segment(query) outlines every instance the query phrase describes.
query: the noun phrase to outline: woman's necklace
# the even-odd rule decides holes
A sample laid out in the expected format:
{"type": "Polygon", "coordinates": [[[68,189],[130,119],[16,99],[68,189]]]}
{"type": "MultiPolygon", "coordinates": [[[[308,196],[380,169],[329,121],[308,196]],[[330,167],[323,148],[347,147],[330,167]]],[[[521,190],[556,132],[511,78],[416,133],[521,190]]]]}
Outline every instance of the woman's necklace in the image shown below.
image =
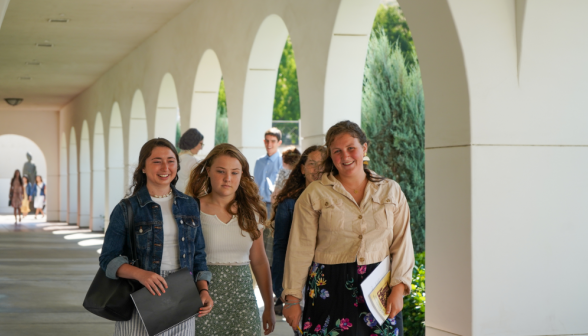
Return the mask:
{"type": "Polygon", "coordinates": [[[150,195],[151,197],[160,198],[165,198],[171,195],[172,194],[172,190],[170,189],[169,193],[165,195],[150,195]]]}

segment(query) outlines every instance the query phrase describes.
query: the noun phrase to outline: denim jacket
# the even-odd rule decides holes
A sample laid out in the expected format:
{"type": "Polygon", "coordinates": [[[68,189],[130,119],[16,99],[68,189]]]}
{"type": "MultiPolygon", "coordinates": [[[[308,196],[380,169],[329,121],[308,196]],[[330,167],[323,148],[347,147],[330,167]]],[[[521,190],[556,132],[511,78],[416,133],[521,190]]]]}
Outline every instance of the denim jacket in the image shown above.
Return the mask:
{"type": "MultiPolygon", "coordinates": [[[[45,184],[43,183],[40,188],[36,183],[33,186],[32,190],[32,194],[29,195],[36,196],[37,192],[38,187],[39,188],[41,189],[40,194],[40,196],[45,196],[45,184]]],[[[27,194],[28,192],[28,187],[27,189],[27,194]]]]}
{"type": "Polygon", "coordinates": [[[296,200],[297,199],[289,198],[279,204],[276,210],[274,240],[273,250],[272,277],[273,288],[274,294],[278,297],[280,297],[283,289],[282,286],[286,253],[289,239],[290,231],[292,225],[293,213],[296,200]]]}
{"type": "MultiPolygon", "coordinates": [[[[188,268],[192,272],[195,281],[204,280],[210,282],[212,276],[207,267],[206,261],[205,244],[201,227],[199,207],[195,199],[180,192],[172,185],[174,201],[172,211],[178,226],[179,262],[181,268],[188,268]]],[[[145,185],[133,196],[129,198],[133,213],[133,221],[132,225],[136,241],[136,252],[139,263],[138,267],[159,274],[163,252],[163,241],[164,237],[162,213],[159,205],[152,200],[145,185]]],[[[106,232],[101,254],[99,258],[100,266],[105,272],[108,278],[117,279],[116,272],[121,265],[129,262],[129,258],[123,255],[127,241],[125,225],[127,217],[127,210],[126,203],[121,201],[113,210],[110,217],[110,224],[106,232]]]]}
{"type": "MultiPolygon", "coordinates": [[[[36,194],[36,183],[34,186],[32,183],[28,183],[26,186],[26,190],[27,196],[35,196],[36,194]]],[[[42,190],[42,191],[44,195],[44,190],[42,190]]]]}

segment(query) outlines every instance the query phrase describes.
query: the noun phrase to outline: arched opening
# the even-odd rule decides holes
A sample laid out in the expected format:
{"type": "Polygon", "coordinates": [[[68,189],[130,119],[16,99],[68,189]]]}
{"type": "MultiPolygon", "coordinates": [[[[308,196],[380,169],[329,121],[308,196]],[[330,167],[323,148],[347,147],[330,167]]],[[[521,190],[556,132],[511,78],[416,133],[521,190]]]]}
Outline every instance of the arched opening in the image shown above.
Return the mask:
{"type": "Polygon", "coordinates": [[[134,170],[136,169],[140,150],[143,145],[148,139],[148,133],[144,99],[140,90],[136,90],[133,99],[131,107],[131,113],[129,127],[129,145],[127,161],[128,163],[127,170],[127,187],[132,184],[134,170]]]}
{"type": "Polygon", "coordinates": [[[77,149],[77,145],[75,128],[73,126],[70,132],[69,155],[69,198],[68,219],[68,223],[71,224],[77,225],[78,217],[78,168],[77,149]]]}
{"type": "Polygon", "coordinates": [[[105,220],[105,225],[104,229],[106,230],[108,226],[110,213],[118,203],[124,196],[125,192],[124,175],[123,125],[119,106],[117,102],[114,102],[110,119],[108,142],[108,177],[107,206],[105,220]]]}
{"type": "Polygon", "coordinates": [[[66,135],[63,131],[60,138],[60,149],[59,153],[60,163],[59,167],[60,175],[59,173],[60,181],[60,191],[59,195],[60,199],[59,206],[59,220],[62,222],[67,222],[68,210],[68,169],[67,144],[66,135]]]}
{"type": "Polygon", "coordinates": [[[166,73],[163,78],[161,83],[158,97],[156,114],[155,119],[155,129],[154,133],[155,137],[159,137],[164,138],[175,144],[176,142],[179,119],[179,105],[177,96],[177,92],[173,77],[168,73],[166,73]]]}
{"type": "MultiPolygon", "coordinates": [[[[42,176],[43,180],[46,184],[55,182],[51,180],[47,174],[47,165],[44,154],[38,145],[27,137],[13,134],[0,135],[0,156],[4,162],[0,166],[0,190],[5,190],[6,192],[0,193],[0,213],[13,213],[13,208],[8,206],[10,183],[16,169],[18,169],[22,177],[25,163],[28,161],[26,154],[29,153],[32,158],[31,162],[35,165],[36,175],[42,176]]],[[[30,206],[32,214],[34,213],[33,202],[30,206]]]]}
{"type": "Polygon", "coordinates": [[[105,192],[106,173],[105,168],[105,147],[104,128],[101,114],[99,111],[96,116],[94,127],[92,159],[92,202],[90,227],[92,231],[104,231],[105,211],[105,201],[106,197],[105,192]]]}
{"type": "Polygon", "coordinates": [[[263,133],[272,126],[272,118],[277,75],[281,57],[288,35],[288,30],[284,22],[279,16],[272,14],[263,21],[256,35],[249,58],[245,84],[242,116],[229,115],[229,123],[232,131],[229,136],[229,141],[239,147],[248,160],[252,163],[266,152],[263,146],[263,133]]]}
{"type": "Polygon", "coordinates": [[[217,111],[222,73],[219,61],[215,52],[209,49],[204,52],[198,67],[195,80],[192,104],[192,109],[190,117],[190,128],[196,128],[203,134],[205,144],[209,144],[200,151],[198,155],[199,159],[203,159],[211,150],[215,141],[215,134],[217,118],[217,111]]]}
{"type": "Polygon", "coordinates": [[[79,175],[80,190],[79,197],[80,202],[79,209],[79,215],[78,226],[82,228],[90,227],[90,213],[91,191],[91,163],[90,140],[88,125],[86,120],[83,121],[80,143],[80,152],[79,175]]]}

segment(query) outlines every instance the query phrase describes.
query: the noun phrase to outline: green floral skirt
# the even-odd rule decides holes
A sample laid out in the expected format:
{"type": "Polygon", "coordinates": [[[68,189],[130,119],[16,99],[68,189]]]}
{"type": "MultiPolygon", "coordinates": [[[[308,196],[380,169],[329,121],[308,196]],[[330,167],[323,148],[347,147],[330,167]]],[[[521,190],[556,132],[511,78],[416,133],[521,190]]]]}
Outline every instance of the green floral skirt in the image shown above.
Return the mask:
{"type": "Polygon", "coordinates": [[[212,275],[212,279],[209,286],[210,295],[214,303],[212,311],[207,315],[203,317],[197,317],[195,325],[196,335],[219,336],[235,335],[252,336],[260,336],[262,328],[258,307],[253,288],[253,283],[251,271],[249,265],[234,266],[214,265],[207,265],[212,275]]]}

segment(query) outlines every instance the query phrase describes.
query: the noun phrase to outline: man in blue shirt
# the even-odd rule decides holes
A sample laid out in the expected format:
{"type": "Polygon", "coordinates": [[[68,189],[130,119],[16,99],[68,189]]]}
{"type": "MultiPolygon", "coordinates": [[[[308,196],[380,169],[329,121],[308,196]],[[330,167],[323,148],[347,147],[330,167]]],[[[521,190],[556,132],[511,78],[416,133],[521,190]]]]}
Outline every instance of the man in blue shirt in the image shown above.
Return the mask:
{"type": "MultiPolygon", "coordinates": [[[[259,188],[260,195],[266,204],[268,219],[271,218],[271,197],[278,174],[283,165],[281,155],[278,149],[282,142],[281,139],[282,135],[279,129],[273,127],[265,132],[264,139],[264,144],[266,149],[267,155],[261,157],[256,161],[254,171],[254,179],[259,188]]],[[[264,238],[263,236],[266,253],[271,266],[273,258],[273,237],[270,235],[270,230],[263,230],[264,238]]]]}

